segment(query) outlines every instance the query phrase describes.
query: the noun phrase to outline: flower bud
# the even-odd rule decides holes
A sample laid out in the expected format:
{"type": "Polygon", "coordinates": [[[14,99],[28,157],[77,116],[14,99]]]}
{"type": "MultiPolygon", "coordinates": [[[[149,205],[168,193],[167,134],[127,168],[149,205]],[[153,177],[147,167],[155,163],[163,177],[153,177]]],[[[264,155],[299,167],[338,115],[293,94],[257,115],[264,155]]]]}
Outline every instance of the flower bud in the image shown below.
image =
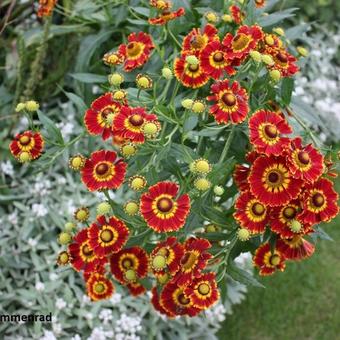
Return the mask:
{"type": "Polygon", "coordinates": [[[98,215],[102,215],[109,214],[110,213],[112,209],[110,204],[109,203],[109,202],[104,201],[106,202],[102,202],[97,205],[97,213],[98,215]]]}
{"type": "Polygon", "coordinates": [[[274,61],[273,59],[270,55],[264,54],[266,55],[262,55],[262,60],[265,64],[270,66],[274,65],[274,61]]]}
{"type": "Polygon", "coordinates": [[[40,106],[39,105],[36,101],[32,100],[28,101],[25,104],[26,109],[31,112],[34,112],[38,110],[40,106]]]}
{"type": "Polygon", "coordinates": [[[147,181],[145,177],[143,176],[138,175],[131,177],[129,180],[129,186],[132,190],[137,191],[139,191],[145,188],[147,184],[147,181]]]}
{"type": "Polygon", "coordinates": [[[307,57],[309,53],[307,49],[301,46],[300,46],[296,48],[298,49],[297,50],[299,54],[303,57],[307,57]]]}
{"type": "Polygon", "coordinates": [[[193,55],[190,55],[186,57],[186,62],[190,65],[191,65],[195,66],[199,64],[199,61],[197,57],[193,55]]]}
{"type": "Polygon", "coordinates": [[[120,73],[116,73],[109,75],[108,78],[110,84],[114,86],[118,86],[122,84],[124,82],[124,78],[123,75],[119,74],[120,73]]]}
{"type": "Polygon", "coordinates": [[[173,78],[173,74],[171,69],[167,67],[164,67],[162,70],[162,75],[165,79],[169,80],[173,78]]]}
{"type": "Polygon", "coordinates": [[[215,186],[214,189],[214,191],[215,195],[219,196],[223,195],[224,191],[225,191],[223,187],[219,186],[215,186]]]}
{"type": "Polygon", "coordinates": [[[71,235],[70,234],[66,232],[63,232],[59,234],[59,238],[58,239],[60,244],[62,245],[66,245],[70,243],[72,239],[71,235]]]}
{"type": "Polygon", "coordinates": [[[137,153],[137,149],[136,145],[131,143],[126,143],[128,144],[125,144],[120,147],[120,151],[124,158],[125,157],[130,157],[136,154],[137,153]]]}
{"type": "Polygon", "coordinates": [[[195,100],[193,103],[192,107],[191,108],[194,113],[202,113],[206,110],[206,106],[204,102],[199,100],[195,100]]]}
{"type": "Polygon", "coordinates": [[[243,228],[239,228],[237,232],[237,236],[239,240],[244,242],[245,241],[249,240],[250,236],[250,232],[247,229],[243,228]]]}
{"type": "Polygon", "coordinates": [[[282,29],[284,28],[278,27],[277,27],[273,29],[273,33],[274,32],[280,36],[284,36],[285,34],[284,30],[282,29]]]}
{"type": "Polygon", "coordinates": [[[136,77],[136,83],[138,88],[141,89],[145,90],[146,89],[150,89],[152,87],[153,83],[152,79],[149,76],[140,74],[136,77]]]}
{"type": "Polygon", "coordinates": [[[217,17],[216,13],[212,12],[207,12],[205,15],[205,17],[209,23],[216,23],[218,20],[218,15],[217,17]]]}
{"type": "Polygon", "coordinates": [[[263,60],[262,59],[261,57],[262,57],[260,52],[256,51],[251,51],[250,53],[250,57],[256,62],[259,63],[263,60]]]}
{"type": "Polygon", "coordinates": [[[190,110],[192,108],[194,101],[191,99],[183,99],[181,103],[184,108],[190,110]]]}
{"type": "Polygon", "coordinates": [[[31,156],[29,152],[24,151],[20,153],[19,157],[19,161],[23,163],[25,163],[31,161],[31,156]]]}
{"type": "Polygon", "coordinates": [[[67,222],[64,227],[65,227],[65,231],[68,232],[69,232],[73,231],[76,227],[76,225],[72,222],[67,222]]]}
{"type": "Polygon", "coordinates": [[[279,70],[272,70],[269,72],[271,79],[272,79],[276,82],[278,82],[281,78],[281,74],[279,70]]]}
{"type": "Polygon", "coordinates": [[[20,112],[24,110],[26,107],[25,103],[18,103],[15,110],[16,112],[20,112]]]}
{"type": "Polygon", "coordinates": [[[137,214],[139,210],[139,206],[137,202],[133,201],[128,201],[124,206],[124,210],[126,214],[132,216],[137,214]]]}
{"type": "Polygon", "coordinates": [[[207,179],[203,177],[199,178],[197,178],[194,183],[194,187],[198,190],[201,191],[208,191],[211,186],[211,182],[207,179]]]}

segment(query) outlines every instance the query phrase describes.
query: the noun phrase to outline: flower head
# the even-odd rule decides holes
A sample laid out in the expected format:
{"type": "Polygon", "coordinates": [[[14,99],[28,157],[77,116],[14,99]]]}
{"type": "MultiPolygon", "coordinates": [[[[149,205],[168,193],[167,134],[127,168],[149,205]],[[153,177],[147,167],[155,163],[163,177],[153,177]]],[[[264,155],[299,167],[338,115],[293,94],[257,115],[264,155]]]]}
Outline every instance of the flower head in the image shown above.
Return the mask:
{"type": "Polygon", "coordinates": [[[90,297],[92,301],[96,301],[110,298],[113,294],[115,290],[114,286],[111,280],[110,280],[105,276],[101,274],[97,273],[92,273],[94,274],[91,274],[86,283],[87,293],[89,297],[90,297]]]}
{"type": "Polygon", "coordinates": [[[29,160],[36,159],[40,157],[42,153],[44,145],[44,140],[42,136],[39,132],[27,131],[16,135],[14,139],[10,144],[10,150],[13,156],[19,160],[21,159],[21,154],[27,155],[29,160]]]}

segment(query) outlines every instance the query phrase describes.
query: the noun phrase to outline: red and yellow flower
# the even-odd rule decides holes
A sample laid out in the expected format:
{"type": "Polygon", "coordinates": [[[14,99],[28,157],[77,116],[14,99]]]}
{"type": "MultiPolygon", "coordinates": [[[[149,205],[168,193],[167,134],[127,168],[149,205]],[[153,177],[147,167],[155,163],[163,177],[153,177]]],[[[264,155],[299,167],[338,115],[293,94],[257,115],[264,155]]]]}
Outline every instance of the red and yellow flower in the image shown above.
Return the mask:
{"type": "Polygon", "coordinates": [[[92,301],[97,301],[107,299],[111,297],[115,290],[114,286],[111,280],[110,280],[105,276],[99,273],[93,273],[89,278],[86,283],[87,293],[89,297],[90,297],[92,301]]]}
{"type": "Polygon", "coordinates": [[[169,281],[164,287],[160,295],[160,305],[171,315],[187,315],[192,317],[197,315],[202,310],[194,306],[191,298],[184,293],[184,287],[179,287],[175,282],[169,281]]]}
{"type": "Polygon", "coordinates": [[[189,195],[184,194],[176,198],[178,194],[179,189],[178,185],[172,182],[160,182],[148,188],[150,189],[141,196],[140,211],[148,226],[157,232],[167,232],[179,230],[183,226],[190,211],[190,200],[189,195]]]}
{"type": "Polygon", "coordinates": [[[236,164],[235,167],[233,174],[233,178],[239,190],[239,191],[243,192],[244,191],[249,191],[249,184],[248,179],[250,172],[250,168],[248,165],[240,164],[236,164]]]}
{"type": "Polygon", "coordinates": [[[161,0],[150,0],[150,6],[154,7],[160,10],[171,9],[172,7],[172,3],[171,1],[161,0]]]}
{"type": "Polygon", "coordinates": [[[118,52],[107,52],[103,57],[103,61],[106,65],[110,66],[114,66],[119,65],[123,63],[125,59],[124,55],[123,55],[118,52]]]}
{"type": "Polygon", "coordinates": [[[267,207],[263,204],[248,191],[245,191],[239,196],[235,203],[235,210],[234,217],[242,227],[247,229],[253,233],[260,233],[264,232],[267,224],[268,224],[269,216],[268,212],[267,207]]]}
{"type": "Polygon", "coordinates": [[[296,64],[297,59],[292,55],[285,50],[283,49],[273,51],[272,56],[275,63],[271,68],[280,71],[282,77],[289,77],[293,75],[299,71],[299,67],[296,64]]]}
{"type": "Polygon", "coordinates": [[[20,160],[20,156],[24,153],[27,153],[30,160],[36,159],[40,157],[42,153],[44,145],[44,140],[42,136],[39,132],[27,131],[16,135],[14,139],[10,144],[10,150],[13,156],[19,160],[20,160]]]}
{"type": "Polygon", "coordinates": [[[255,0],[255,4],[257,8],[261,8],[265,6],[266,4],[266,0],[255,0]]]}
{"type": "Polygon", "coordinates": [[[217,288],[216,278],[215,277],[215,273],[209,272],[201,275],[201,276],[194,278],[192,282],[186,287],[184,291],[186,296],[187,296],[192,300],[193,306],[202,309],[207,309],[213,305],[218,301],[219,297],[219,292],[217,288]]]}
{"type": "Polygon", "coordinates": [[[300,260],[308,258],[312,256],[315,250],[315,246],[311,243],[304,239],[303,239],[301,235],[296,235],[291,238],[286,239],[282,238],[277,240],[276,246],[278,250],[282,253],[287,260],[300,260]]]}
{"type": "Polygon", "coordinates": [[[265,33],[263,39],[259,42],[258,51],[262,53],[263,54],[267,54],[272,55],[277,51],[284,49],[284,45],[282,41],[277,35],[273,34],[265,33]]]}
{"type": "Polygon", "coordinates": [[[246,118],[249,111],[248,100],[248,95],[245,89],[241,87],[239,83],[235,80],[231,85],[227,79],[222,81],[217,82],[211,86],[211,91],[213,94],[206,99],[216,102],[210,107],[210,112],[214,117],[217,123],[219,124],[223,123],[226,124],[230,122],[236,124],[243,122],[246,118]]]}
{"type": "Polygon", "coordinates": [[[322,174],[324,169],[323,165],[324,159],[321,153],[317,150],[310,144],[304,147],[302,144],[302,139],[299,137],[292,140],[290,146],[290,151],[287,157],[290,167],[289,167],[293,177],[300,178],[308,182],[313,182],[317,180],[322,174]]]}
{"type": "Polygon", "coordinates": [[[146,292],[146,288],[140,283],[136,281],[137,282],[131,282],[126,285],[129,291],[132,296],[136,297],[145,293],[146,292]]]}
{"type": "Polygon", "coordinates": [[[145,138],[143,130],[143,126],[148,122],[152,122],[157,121],[157,116],[153,114],[148,114],[143,107],[132,107],[126,106],[121,109],[119,114],[115,117],[113,127],[114,134],[122,138],[127,139],[136,143],[145,143],[145,138]]]}
{"type": "MultiPolygon", "coordinates": [[[[203,69],[202,65],[202,61],[198,59],[198,63],[194,65],[195,64],[189,64],[186,59],[189,54],[184,53],[180,57],[175,59],[174,64],[174,72],[177,79],[180,82],[186,87],[194,88],[198,88],[204,86],[209,80],[209,76],[203,69]]],[[[198,57],[199,52],[195,52],[194,56],[198,57]]]]}
{"type": "Polygon", "coordinates": [[[148,21],[150,25],[164,25],[170,21],[182,16],[185,15],[185,9],[182,7],[181,7],[175,11],[171,11],[168,9],[164,9],[160,15],[154,18],[150,18],[148,21]]]}
{"type": "Polygon", "coordinates": [[[328,222],[338,214],[339,208],[337,203],[338,199],[338,195],[334,189],[333,183],[329,180],[325,178],[320,178],[316,183],[305,185],[305,190],[303,196],[303,209],[299,217],[306,223],[313,225],[322,222],[328,222]]]}
{"type": "Polygon", "coordinates": [[[55,6],[56,6],[57,0],[39,0],[38,14],[37,12],[38,17],[43,17],[50,16],[52,13],[55,6]]]}
{"type": "Polygon", "coordinates": [[[265,153],[267,156],[272,154],[277,156],[281,154],[287,148],[290,143],[290,139],[286,137],[282,137],[283,134],[289,134],[293,131],[286,120],[274,112],[265,110],[259,110],[250,118],[249,122],[250,140],[251,142],[259,153],[265,153]]]}
{"type": "Polygon", "coordinates": [[[92,153],[90,158],[86,160],[85,166],[81,170],[82,177],[82,181],[90,191],[113,189],[119,188],[123,182],[125,177],[127,164],[121,159],[118,159],[115,151],[111,151],[100,150],[92,153]]]}
{"type": "Polygon", "coordinates": [[[259,273],[260,275],[264,276],[273,274],[276,270],[284,271],[285,267],[285,258],[283,253],[276,248],[272,253],[270,243],[264,243],[257,249],[254,255],[253,260],[254,265],[260,270],[259,273]]]}
{"type": "Polygon", "coordinates": [[[84,272],[93,272],[95,268],[99,266],[103,266],[106,262],[106,258],[101,258],[96,255],[90,245],[88,235],[88,228],[86,228],[81,230],[75,235],[73,239],[73,243],[70,244],[68,248],[70,256],[70,262],[73,267],[77,271],[84,270],[84,272]]]}
{"type": "Polygon", "coordinates": [[[116,116],[120,111],[122,106],[121,104],[113,100],[112,93],[106,93],[100,97],[95,100],[91,105],[90,109],[87,110],[84,117],[84,122],[86,127],[88,131],[91,135],[101,135],[104,140],[108,139],[112,134],[113,121],[116,116]]]}
{"type": "Polygon", "coordinates": [[[148,34],[143,32],[135,33],[135,32],[128,35],[128,44],[123,44],[119,46],[118,53],[124,57],[124,69],[127,73],[145,64],[148,60],[150,56],[151,51],[155,48],[151,36],[148,34]]]}
{"type": "Polygon", "coordinates": [[[232,65],[232,63],[227,57],[226,53],[222,44],[218,40],[214,40],[206,45],[206,46],[201,52],[200,59],[201,57],[203,71],[207,73],[211,77],[217,80],[226,72],[230,76],[235,74],[236,72],[232,65]]]}
{"type": "Polygon", "coordinates": [[[207,24],[202,31],[200,28],[195,28],[185,37],[183,41],[182,50],[183,54],[187,54],[187,52],[196,53],[194,52],[199,52],[204,49],[207,45],[209,43],[215,40],[219,40],[217,33],[218,31],[215,26],[211,25],[212,24],[207,24]]]}
{"type": "Polygon", "coordinates": [[[235,5],[231,5],[229,8],[230,15],[231,15],[234,22],[239,25],[240,24],[241,24],[245,17],[244,11],[243,13],[240,8],[240,7],[235,5]]]}
{"type": "Polygon", "coordinates": [[[194,277],[200,276],[202,271],[206,266],[209,259],[213,256],[207,251],[211,246],[210,242],[208,240],[201,238],[196,238],[192,237],[187,240],[184,244],[184,255],[181,260],[180,265],[180,269],[174,278],[177,285],[182,286],[186,286],[191,282],[194,277]]]}
{"type": "Polygon", "coordinates": [[[265,156],[261,156],[256,159],[252,165],[249,177],[250,190],[255,197],[260,200],[263,204],[271,206],[279,206],[284,205],[297,198],[301,190],[303,182],[299,179],[293,178],[289,170],[289,167],[283,157],[265,156]]]}
{"type": "Polygon", "coordinates": [[[173,276],[177,273],[180,268],[180,264],[181,260],[184,255],[184,247],[178,242],[177,238],[172,236],[173,237],[168,237],[165,241],[159,242],[155,248],[150,255],[150,266],[155,276],[162,276],[169,272],[173,276]]]}
{"type": "Polygon", "coordinates": [[[115,278],[121,283],[126,285],[138,282],[138,280],[143,278],[147,275],[148,271],[148,256],[144,249],[140,247],[137,246],[125,249],[111,255],[110,262],[111,271],[115,278]]]}
{"type": "Polygon", "coordinates": [[[120,251],[127,241],[129,234],[129,230],[123,222],[117,218],[113,216],[107,220],[105,216],[101,215],[97,217],[97,221],[91,225],[88,231],[89,243],[95,254],[100,257],[109,255],[116,252],[120,251]]]}
{"type": "Polygon", "coordinates": [[[175,314],[170,312],[164,308],[162,306],[160,303],[160,297],[158,293],[157,287],[156,286],[152,288],[151,293],[151,302],[156,311],[157,311],[161,314],[165,315],[170,318],[176,317],[175,316],[175,314]]]}
{"type": "Polygon", "coordinates": [[[222,42],[226,49],[226,52],[229,59],[240,59],[242,60],[247,57],[252,50],[256,49],[258,44],[263,38],[264,34],[262,30],[259,26],[253,25],[255,26],[244,26],[246,25],[240,27],[234,37],[231,33],[227,33],[222,42]]]}

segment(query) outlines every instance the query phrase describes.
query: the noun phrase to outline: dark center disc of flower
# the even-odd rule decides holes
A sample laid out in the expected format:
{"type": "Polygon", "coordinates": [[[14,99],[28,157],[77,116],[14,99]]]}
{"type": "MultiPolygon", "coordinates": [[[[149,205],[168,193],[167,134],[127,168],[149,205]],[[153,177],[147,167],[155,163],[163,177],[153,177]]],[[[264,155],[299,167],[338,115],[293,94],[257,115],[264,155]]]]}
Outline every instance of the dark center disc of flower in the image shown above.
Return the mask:
{"type": "Polygon", "coordinates": [[[238,34],[234,37],[233,42],[232,44],[234,49],[238,51],[238,50],[242,50],[247,47],[249,41],[249,37],[246,35],[242,33],[240,34],[238,34]]]}
{"type": "Polygon", "coordinates": [[[133,114],[135,115],[132,115],[129,119],[130,124],[134,126],[138,127],[142,125],[143,125],[144,121],[143,117],[142,116],[138,114],[133,114]]]}
{"type": "Polygon", "coordinates": [[[130,42],[127,46],[127,53],[130,57],[134,57],[138,55],[141,51],[141,47],[140,44],[134,42],[130,42]]]}
{"type": "Polygon", "coordinates": [[[102,231],[101,230],[100,237],[102,241],[107,243],[112,241],[114,237],[114,235],[112,231],[108,229],[106,229],[102,231]]]}
{"type": "Polygon", "coordinates": [[[221,97],[222,100],[226,105],[231,107],[235,105],[236,103],[236,97],[232,94],[228,93],[224,93],[226,94],[223,94],[222,99],[221,97]]]}
{"type": "Polygon", "coordinates": [[[287,63],[288,59],[286,55],[280,52],[276,55],[276,58],[282,63],[287,63]]]}
{"type": "Polygon", "coordinates": [[[101,163],[99,164],[98,164],[95,170],[95,172],[99,175],[105,175],[109,170],[109,165],[105,163],[101,163]]]}
{"type": "Polygon", "coordinates": [[[162,11],[162,14],[163,16],[167,16],[171,14],[171,11],[169,9],[165,9],[162,11]]]}
{"type": "Polygon", "coordinates": [[[188,67],[191,72],[197,72],[199,68],[199,65],[189,65],[189,67],[188,67]]]}
{"type": "Polygon", "coordinates": [[[296,215],[297,212],[295,208],[293,207],[286,207],[283,211],[283,213],[282,211],[284,217],[288,219],[293,219],[296,215]]]}
{"type": "Polygon", "coordinates": [[[162,198],[157,202],[157,206],[158,210],[164,213],[169,212],[173,207],[173,201],[169,198],[166,197],[162,198]]]}
{"type": "Polygon", "coordinates": [[[270,137],[268,138],[273,139],[277,137],[278,135],[278,131],[276,127],[277,126],[271,125],[273,124],[269,124],[265,126],[264,131],[267,137],[270,137]]]}
{"type": "Polygon", "coordinates": [[[259,216],[263,215],[265,211],[265,207],[260,203],[256,203],[252,206],[252,210],[255,215],[259,216]]]}
{"type": "Polygon", "coordinates": [[[269,261],[271,265],[275,266],[279,265],[280,261],[280,256],[276,254],[275,254],[271,256],[269,261]]]}
{"type": "Polygon", "coordinates": [[[268,175],[268,179],[270,183],[274,184],[279,182],[280,178],[279,174],[276,172],[272,172],[268,175]]]}
{"type": "Polygon", "coordinates": [[[308,153],[304,151],[300,151],[298,154],[298,158],[301,163],[305,165],[309,164],[310,160],[310,157],[308,153]]]}
{"type": "Polygon", "coordinates": [[[25,135],[23,136],[21,136],[19,140],[20,144],[23,145],[28,145],[30,143],[31,139],[29,136],[25,135]]]}
{"type": "Polygon", "coordinates": [[[208,295],[210,291],[210,288],[208,284],[206,283],[201,283],[198,287],[198,292],[202,295],[208,295]]]}
{"type": "Polygon", "coordinates": [[[88,257],[92,255],[93,251],[90,249],[88,245],[84,245],[82,248],[82,251],[84,255],[88,257]]]}
{"type": "Polygon", "coordinates": [[[222,52],[216,52],[213,56],[213,60],[216,62],[222,62],[224,60],[224,56],[222,52]]]}
{"type": "Polygon", "coordinates": [[[313,203],[315,207],[319,207],[323,206],[323,205],[325,201],[325,200],[324,196],[320,193],[317,193],[313,195],[312,200],[313,203]]]}
{"type": "Polygon", "coordinates": [[[132,267],[133,265],[133,263],[131,259],[124,259],[122,263],[122,266],[126,269],[128,269],[132,267]]]}
{"type": "Polygon", "coordinates": [[[178,301],[179,301],[181,305],[188,305],[190,303],[190,299],[186,297],[182,292],[178,297],[178,301]]]}
{"type": "Polygon", "coordinates": [[[194,36],[191,40],[191,47],[194,48],[199,49],[203,47],[204,45],[204,37],[201,35],[198,35],[194,36]]]}
{"type": "Polygon", "coordinates": [[[95,292],[99,294],[104,292],[105,288],[105,286],[101,283],[96,283],[94,288],[95,292]]]}
{"type": "Polygon", "coordinates": [[[114,112],[112,108],[105,108],[102,112],[102,117],[105,118],[110,114],[114,112]]]}
{"type": "Polygon", "coordinates": [[[191,252],[188,252],[182,257],[181,261],[181,265],[182,265],[184,269],[188,269],[192,268],[195,264],[197,259],[197,255],[195,253],[191,252]]]}

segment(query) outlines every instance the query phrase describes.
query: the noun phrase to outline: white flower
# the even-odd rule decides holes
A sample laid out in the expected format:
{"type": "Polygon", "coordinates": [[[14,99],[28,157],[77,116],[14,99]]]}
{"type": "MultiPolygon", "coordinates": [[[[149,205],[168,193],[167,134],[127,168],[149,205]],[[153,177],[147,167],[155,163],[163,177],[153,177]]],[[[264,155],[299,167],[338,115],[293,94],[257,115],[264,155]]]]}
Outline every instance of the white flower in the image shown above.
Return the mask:
{"type": "Polygon", "coordinates": [[[55,273],[53,272],[49,274],[49,277],[50,281],[55,281],[60,277],[55,273]]]}
{"type": "Polygon", "coordinates": [[[35,248],[38,242],[36,239],[30,238],[29,238],[27,242],[28,244],[31,248],[35,248]]]}
{"type": "Polygon", "coordinates": [[[85,314],[85,318],[88,320],[92,320],[94,316],[93,315],[93,314],[89,312],[85,314]]]}
{"type": "Polygon", "coordinates": [[[94,328],[91,334],[91,336],[86,340],[106,340],[106,335],[102,327],[98,327],[94,328]]]}
{"type": "Polygon", "coordinates": [[[77,334],[75,335],[70,339],[73,340],[81,340],[81,339],[80,335],[77,334]]]}
{"type": "Polygon", "coordinates": [[[31,208],[33,214],[37,216],[35,217],[43,217],[47,215],[48,211],[44,205],[42,204],[40,204],[34,203],[31,208]]]}
{"type": "Polygon", "coordinates": [[[66,301],[61,298],[57,298],[56,301],[55,306],[56,304],[56,308],[60,310],[65,308],[67,305],[66,301]]]}
{"type": "Polygon", "coordinates": [[[66,141],[70,139],[68,138],[73,134],[74,130],[74,126],[75,127],[73,123],[69,122],[63,123],[65,122],[61,122],[56,124],[59,129],[61,130],[61,135],[62,133],[63,137],[66,141]]]}
{"type": "Polygon", "coordinates": [[[106,324],[113,319],[112,310],[108,309],[102,309],[99,315],[99,319],[103,321],[104,324],[106,324]]]}
{"type": "Polygon", "coordinates": [[[14,174],[14,169],[12,163],[8,160],[0,163],[0,168],[2,172],[6,175],[8,175],[12,177],[14,174]]]}
{"type": "Polygon", "coordinates": [[[87,295],[83,295],[82,300],[82,305],[87,304],[88,304],[92,301],[91,300],[87,295]]]}
{"type": "Polygon", "coordinates": [[[43,283],[39,281],[37,283],[36,281],[35,288],[37,291],[42,291],[46,288],[45,287],[44,283],[43,283]]]}
{"type": "Polygon", "coordinates": [[[18,224],[18,213],[19,212],[15,211],[14,212],[10,214],[7,216],[8,220],[11,224],[16,225],[18,224]]]}
{"type": "Polygon", "coordinates": [[[57,336],[59,334],[62,332],[62,325],[59,323],[53,323],[52,327],[55,334],[56,332],[57,336]]]}
{"type": "Polygon", "coordinates": [[[122,296],[122,295],[118,293],[114,293],[110,299],[110,302],[114,305],[115,305],[121,302],[122,296]]]}
{"type": "Polygon", "coordinates": [[[43,330],[44,334],[43,337],[40,338],[40,340],[57,340],[57,339],[54,334],[53,332],[47,330],[43,330]]]}

